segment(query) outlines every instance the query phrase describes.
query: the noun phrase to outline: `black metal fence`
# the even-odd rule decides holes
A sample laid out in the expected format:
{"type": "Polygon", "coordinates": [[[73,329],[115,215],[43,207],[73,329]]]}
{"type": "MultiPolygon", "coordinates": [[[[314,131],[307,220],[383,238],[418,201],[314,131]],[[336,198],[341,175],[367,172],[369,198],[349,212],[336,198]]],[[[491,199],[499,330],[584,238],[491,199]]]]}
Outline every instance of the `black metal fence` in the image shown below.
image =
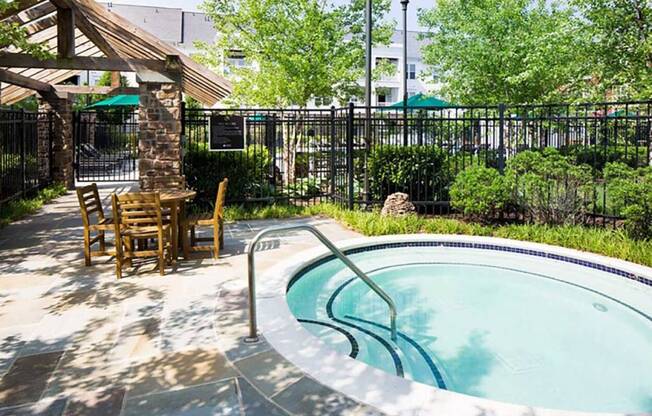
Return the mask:
{"type": "Polygon", "coordinates": [[[109,181],[133,181],[138,179],[137,163],[138,155],[138,110],[133,108],[119,108],[109,110],[76,112],[73,117],[73,131],[75,150],[74,161],[77,180],[82,181],[104,182],[109,181]]]}
{"type": "Polygon", "coordinates": [[[513,156],[524,150],[554,148],[575,161],[591,166],[594,178],[593,214],[610,218],[609,197],[600,171],[608,161],[621,161],[633,167],[649,166],[652,134],[652,102],[497,106],[478,106],[408,109],[381,107],[355,107],[309,110],[231,109],[186,109],[184,117],[184,172],[189,185],[206,193],[205,200],[210,201],[220,179],[226,176],[230,178],[229,201],[237,203],[281,201],[302,204],[336,201],[350,207],[380,205],[388,194],[399,191],[408,193],[421,212],[449,213],[448,188],[455,175],[471,165],[491,166],[503,170],[513,156]],[[246,119],[246,150],[241,152],[208,152],[210,117],[221,114],[240,115],[246,119]]]}
{"type": "Polygon", "coordinates": [[[52,122],[50,114],[20,110],[12,110],[0,109],[0,205],[10,200],[22,197],[35,190],[50,183],[52,178],[51,170],[52,162],[52,122]]]}

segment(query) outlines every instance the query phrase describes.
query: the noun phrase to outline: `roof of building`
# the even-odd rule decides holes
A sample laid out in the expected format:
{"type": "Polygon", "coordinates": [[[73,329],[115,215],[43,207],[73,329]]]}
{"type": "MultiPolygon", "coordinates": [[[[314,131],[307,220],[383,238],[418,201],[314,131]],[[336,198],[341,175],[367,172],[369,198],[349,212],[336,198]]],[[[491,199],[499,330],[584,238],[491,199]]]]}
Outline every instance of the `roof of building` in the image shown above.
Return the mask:
{"type": "MultiPolygon", "coordinates": [[[[65,6],[74,10],[75,20],[75,57],[104,57],[137,60],[158,60],[165,63],[170,57],[178,57],[181,75],[181,87],[185,93],[205,104],[212,105],[230,93],[232,85],[224,78],[219,76],[182,53],[176,48],[124,18],[117,13],[109,10],[92,0],[15,0],[16,5],[10,12],[0,16],[1,21],[20,24],[28,32],[30,41],[43,44],[55,54],[57,49],[57,7],[65,6]]],[[[45,69],[34,67],[4,67],[8,71],[34,80],[53,85],[60,83],[79,73],[79,69],[45,69]]],[[[10,104],[34,94],[32,90],[9,84],[2,84],[2,103],[10,104]]],[[[22,51],[13,48],[3,48],[0,52],[18,53],[22,51]]]]}

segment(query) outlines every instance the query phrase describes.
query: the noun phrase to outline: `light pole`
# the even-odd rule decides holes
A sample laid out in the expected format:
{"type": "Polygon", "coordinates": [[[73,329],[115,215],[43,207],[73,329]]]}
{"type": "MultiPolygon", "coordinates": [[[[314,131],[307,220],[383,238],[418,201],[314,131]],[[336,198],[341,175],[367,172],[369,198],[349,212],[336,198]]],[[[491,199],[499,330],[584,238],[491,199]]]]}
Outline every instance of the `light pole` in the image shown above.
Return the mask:
{"type": "Polygon", "coordinates": [[[407,107],[408,93],[407,86],[408,74],[407,51],[407,8],[410,0],[401,0],[403,16],[403,138],[404,146],[408,146],[408,128],[407,107]]]}
{"type": "Polygon", "coordinates": [[[365,61],[365,113],[366,117],[365,122],[365,141],[364,166],[363,189],[365,204],[369,199],[369,184],[367,172],[367,155],[370,147],[371,139],[371,110],[372,84],[372,29],[373,25],[372,6],[372,0],[366,0],[365,7],[365,50],[366,48],[365,61]]]}

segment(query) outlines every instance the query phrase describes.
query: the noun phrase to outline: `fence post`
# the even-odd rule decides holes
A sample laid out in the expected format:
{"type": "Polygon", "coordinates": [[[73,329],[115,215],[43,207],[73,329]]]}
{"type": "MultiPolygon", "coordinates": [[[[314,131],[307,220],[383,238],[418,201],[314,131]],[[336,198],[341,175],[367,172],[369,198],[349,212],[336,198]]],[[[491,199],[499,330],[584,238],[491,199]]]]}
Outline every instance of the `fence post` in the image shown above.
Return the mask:
{"type": "Polygon", "coordinates": [[[347,121],[347,133],[346,137],[347,141],[347,163],[348,199],[348,209],[353,209],[354,205],[354,159],[353,150],[354,122],[354,103],[350,102],[349,105],[347,121]]]}
{"type": "Polygon", "coordinates": [[[20,147],[21,169],[21,179],[22,183],[21,188],[21,194],[24,198],[27,188],[26,179],[27,181],[26,172],[26,139],[27,135],[26,122],[26,113],[24,108],[20,111],[21,117],[21,143],[20,147]]]}
{"type": "Polygon", "coordinates": [[[335,113],[335,107],[331,105],[330,112],[330,184],[331,202],[335,202],[334,198],[336,190],[335,182],[336,178],[336,165],[335,167],[336,159],[335,151],[336,143],[335,113]]]}
{"type": "Polygon", "coordinates": [[[498,157],[498,168],[500,173],[502,174],[504,173],[505,161],[504,132],[504,117],[506,108],[505,104],[499,104],[498,108],[499,112],[499,134],[498,157]]]}

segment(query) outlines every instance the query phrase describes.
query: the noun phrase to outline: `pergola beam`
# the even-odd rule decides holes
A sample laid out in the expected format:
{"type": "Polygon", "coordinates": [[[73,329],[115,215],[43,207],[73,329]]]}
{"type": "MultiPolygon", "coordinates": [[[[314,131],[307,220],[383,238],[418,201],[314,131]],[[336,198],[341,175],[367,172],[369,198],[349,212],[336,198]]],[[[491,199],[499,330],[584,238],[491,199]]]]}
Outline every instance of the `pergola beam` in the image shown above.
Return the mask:
{"type": "Polygon", "coordinates": [[[19,53],[4,53],[0,52],[0,67],[31,68],[56,69],[85,70],[93,70],[134,72],[139,69],[143,68],[162,73],[169,72],[174,72],[180,70],[176,65],[172,64],[174,60],[127,59],[81,56],[75,56],[71,58],[60,58],[44,60],[40,60],[27,54],[19,53]]]}
{"type": "Polygon", "coordinates": [[[75,56],[75,14],[72,8],[57,8],[57,56],[60,58],[71,58],[75,56]]]}
{"type": "Polygon", "coordinates": [[[139,94],[139,89],[136,87],[120,87],[116,88],[108,86],[88,86],[66,85],[55,85],[54,87],[57,92],[61,92],[73,94],[89,94],[118,95],[126,94],[131,95],[139,94]]]}
{"type": "Polygon", "coordinates": [[[36,91],[45,98],[59,98],[60,96],[52,85],[20,75],[4,69],[0,69],[0,82],[3,82],[21,87],[36,91]]]}

